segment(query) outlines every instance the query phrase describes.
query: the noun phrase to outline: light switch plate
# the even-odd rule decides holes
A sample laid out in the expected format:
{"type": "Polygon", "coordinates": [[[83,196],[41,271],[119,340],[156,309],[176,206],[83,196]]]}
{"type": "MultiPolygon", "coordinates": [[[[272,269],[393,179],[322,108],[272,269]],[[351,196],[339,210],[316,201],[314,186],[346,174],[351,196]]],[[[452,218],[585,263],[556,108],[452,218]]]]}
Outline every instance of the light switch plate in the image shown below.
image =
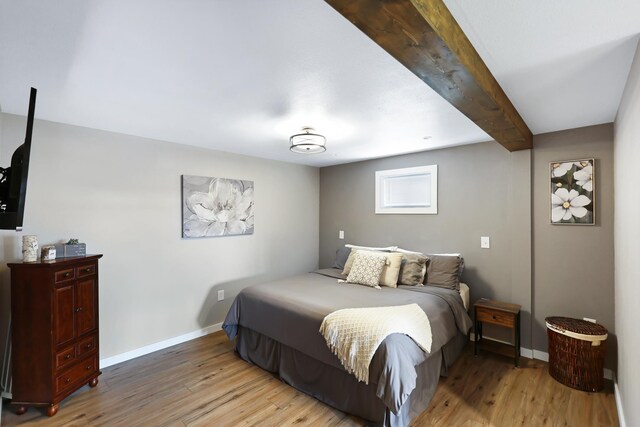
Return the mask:
{"type": "Polygon", "coordinates": [[[218,301],[223,301],[225,297],[224,296],[224,290],[218,290],[218,301]]]}
{"type": "Polygon", "coordinates": [[[481,248],[486,248],[486,249],[490,248],[490,238],[487,236],[482,236],[481,239],[481,248]]]}
{"type": "Polygon", "coordinates": [[[344,239],[344,232],[343,230],[339,230],[339,239],[344,239]]]}

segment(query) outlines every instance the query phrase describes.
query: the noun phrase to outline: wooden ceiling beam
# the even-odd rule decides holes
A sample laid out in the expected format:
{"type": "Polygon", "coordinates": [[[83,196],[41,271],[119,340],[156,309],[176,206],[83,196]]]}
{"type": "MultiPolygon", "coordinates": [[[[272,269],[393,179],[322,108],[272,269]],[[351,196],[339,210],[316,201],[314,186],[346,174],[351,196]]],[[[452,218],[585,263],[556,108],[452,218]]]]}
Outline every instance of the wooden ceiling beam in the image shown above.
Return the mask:
{"type": "Polygon", "coordinates": [[[532,133],[460,27],[442,0],[324,0],[422,80],[498,142],[510,151],[532,148],[532,133]]]}

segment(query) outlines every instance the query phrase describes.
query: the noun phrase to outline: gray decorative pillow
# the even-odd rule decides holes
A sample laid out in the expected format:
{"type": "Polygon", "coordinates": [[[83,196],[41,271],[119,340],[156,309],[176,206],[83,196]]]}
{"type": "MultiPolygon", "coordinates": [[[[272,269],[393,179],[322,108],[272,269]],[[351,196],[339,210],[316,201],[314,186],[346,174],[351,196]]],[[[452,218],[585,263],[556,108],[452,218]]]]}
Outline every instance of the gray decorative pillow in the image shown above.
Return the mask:
{"type": "Polygon", "coordinates": [[[351,248],[346,248],[348,247],[343,246],[336,251],[336,256],[333,268],[344,269],[347,260],[352,250],[351,248]]]}
{"type": "Polygon", "coordinates": [[[430,261],[427,270],[427,274],[425,278],[425,284],[451,289],[459,291],[460,287],[460,279],[461,271],[464,267],[464,262],[462,257],[457,255],[429,255],[430,261]]]}
{"type": "Polygon", "coordinates": [[[429,258],[423,254],[409,253],[405,253],[401,267],[398,281],[400,285],[419,286],[423,286],[423,283],[429,262],[429,258]]]}
{"type": "Polygon", "coordinates": [[[386,257],[382,254],[367,253],[360,251],[356,251],[354,257],[354,261],[347,279],[348,283],[360,284],[380,289],[379,282],[382,271],[386,263],[386,257]]]}

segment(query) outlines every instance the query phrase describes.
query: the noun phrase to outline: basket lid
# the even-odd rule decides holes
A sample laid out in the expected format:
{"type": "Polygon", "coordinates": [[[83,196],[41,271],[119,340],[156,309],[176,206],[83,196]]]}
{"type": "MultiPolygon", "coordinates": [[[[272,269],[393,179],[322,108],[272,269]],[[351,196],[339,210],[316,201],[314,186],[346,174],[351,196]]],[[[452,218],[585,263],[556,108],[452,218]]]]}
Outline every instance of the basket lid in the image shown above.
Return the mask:
{"type": "Polygon", "coordinates": [[[608,332],[604,326],[596,323],[589,322],[584,320],[565,317],[548,317],[545,319],[548,328],[560,333],[581,339],[590,341],[597,340],[606,340],[608,332]]]}

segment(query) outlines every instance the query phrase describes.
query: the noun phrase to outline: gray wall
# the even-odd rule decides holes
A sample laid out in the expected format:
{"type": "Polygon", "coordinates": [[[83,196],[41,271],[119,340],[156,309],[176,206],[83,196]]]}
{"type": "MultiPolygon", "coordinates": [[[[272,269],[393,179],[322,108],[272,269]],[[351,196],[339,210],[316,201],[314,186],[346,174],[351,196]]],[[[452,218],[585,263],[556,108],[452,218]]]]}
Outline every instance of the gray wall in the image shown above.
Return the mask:
{"type": "Polygon", "coordinates": [[[466,266],[462,279],[471,287],[471,301],[484,296],[520,303],[523,307],[522,346],[530,348],[531,258],[530,151],[511,153],[494,142],[464,146],[323,168],[320,171],[320,266],[331,266],[337,248],[346,243],[366,245],[398,245],[407,249],[429,252],[460,252],[464,255],[466,266]],[[374,210],[374,171],[432,164],[438,164],[438,215],[375,215],[374,210]],[[490,236],[491,249],[480,249],[480,236],[490,236]],[[338,240],[338,230],[345,230],[345,240],[338,240]]]}
{"type": "MultiPolygon", "coordinates": [[[[0,330],[4,331],[9,305],[9,274],[5,263],[21,258],[21,234],[36,234],[41,245],[75,237],[86,243],[89,253],[102,253],[100,298],[101,358],[108,357],[197,330],[222,321],[235,294],[246,285],[273,278],[308,271],[317,268],[318,250],[319,175],[317,168],[289,164],[43,121],[35,121],[23,233],[0,231],[0,313],[1,321],[0,330]],[[194,239],[181,239],[180,174],[241,178],[255,181],[255,235],[194,239]],[[226,290],[226,300],[217,303],[217,289],[226,290]]],[[[25,118],[0,113],[0,164],[7,165],[10,154],[24,138],[25,118]]]]}
{"type": "Polygon", "coordinates": [[[553,315],[595,318],[611,331],[607,367],[614,368],[616,345],[614,324],[613,251],[613,126],[609,124],[535,136],[533,150],[511,153],[494,142],[432,151],[324,168],[320,172],[320,265],[331,265],[336,248],[345,243],[372,245],[397,245],[427,252],[462,252],[467,266],[463,279],[470,285],[472,302],[481,297],[492,297],[521,304],[523,308],[522,347],[547,352],[545,317],[553,315]],[[596,157],[596,226],[550,226],[549,161],[596,157]],[[374,171],[438,163],[439,215],[374,215],[374,171]],[[479,249],[479,238],[486,235],[491,237],[491,249],[479,249]],[[345,241],[338,239],[338,230],[345,230],[345,241]]]}
{"type": "Polygon", "coordinates": [[[639,44],[615,123],[614,151],[616,196],[615,205],[615,302],[616,312],[615,317],[616,331],[618,338],[618,364],[617,377],[623,411],[627,426],[640,426],[640,373],[637,362],[640,351],[640,330],[637,323],[638,303],[640,299],[640,223],[637,218],[640,211],[640,200],[637,179],[638,162],[640,154],[640,46],[639,44]]]}
{"type": "Polygon", "coordinates": [[[611,334],[608,344],[609,355],[607,365],[611,368],[615,359],[614,310],[613,205],[614,201],[613,174],[613,124],[606,124],[534,136],[533,163],[533,264],[534,268],[533,283],[533,344],[535,349],[546,351],[547,341],[545,317],[557,315],[579,318],[593,318],[608,328],[611,334]],[[549,163],[553,161],[592,158],[596,159],[595,194],[596,224],[592,226],[551,225],[549,217],[550,210],[549,163]]]}

